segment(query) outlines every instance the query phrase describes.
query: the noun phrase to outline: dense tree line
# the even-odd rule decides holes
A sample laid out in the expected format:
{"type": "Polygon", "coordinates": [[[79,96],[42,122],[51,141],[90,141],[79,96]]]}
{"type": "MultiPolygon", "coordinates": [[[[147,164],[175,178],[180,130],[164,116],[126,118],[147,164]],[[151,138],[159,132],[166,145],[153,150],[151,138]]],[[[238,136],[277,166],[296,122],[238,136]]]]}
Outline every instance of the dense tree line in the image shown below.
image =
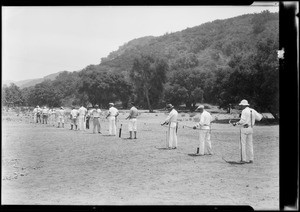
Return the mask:
{"type": "Polygon", "coordinates": [[[14,101],[15,104],[56,106],[63,105],[98,104],[105,107],[109,102],[121,101],[125,108],[129,101],[134,101],[143,108],[147,108],[151,111],[155,108],[161,108],[167,103],[171,103],[177,106],[184,104],[187,108],[194,110],[196,103],[210,103],[225,108],[230,104],[236,104],[242,99],[246,99],[260,111],[270,111],[275,117],[279,110],[278,100],[279,96],[279,68],[276,51],[279,47],[278,24],[278,13],[271,13],[264,11],[261,13],[241,16],[225,20],[218,20],[178,32],[168,34],[158,37],[145,37],[128,42],[118,50],[113,52],[98,65],[90,65],[78,72],[62,72],[54,81],[45,81],[34,86],[20,90],[17,86],[13,85],[3,88],[2,97],[3,105],[14,101]]]}

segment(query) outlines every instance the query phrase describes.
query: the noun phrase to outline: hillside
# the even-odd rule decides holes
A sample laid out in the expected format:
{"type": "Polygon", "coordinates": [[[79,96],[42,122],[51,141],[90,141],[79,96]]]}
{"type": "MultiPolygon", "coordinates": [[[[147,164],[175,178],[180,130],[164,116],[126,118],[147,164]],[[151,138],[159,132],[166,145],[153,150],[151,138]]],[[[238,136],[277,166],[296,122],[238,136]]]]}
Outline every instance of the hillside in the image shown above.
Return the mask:
{"type": "Polygon", "coordinates": [[[42,78],[30,79],[18,81],[5,81],[4,80],[3,85],[5,85],[9,86],[10,83],[13,83],[22,89],[23,88],[30,87],[42,82],[45,80],[49,79],[50,80],[55,80],[56,77],[61,73],[63,72],[61,70],[60,72],[54,73],[46,76],[42,78]]]}
{"type": "Polygon", "coordinates": [[[154,54],[159,57],[166,58],[172,70],[178,68],[178,63],[184,59],[191,58],[196,58],[197,66],[203,69],[214,70],[220,67],[227,66],[229,60],[235,55],[246,55],[251,53],[258,41],[266,37],[273,37],[278,38],[279,26],[279,17],[278,13],[249,14],[223,20],[217,20],[210,22],[191,28],[157,37],[146,37],[133,40],[125,44],[115,51],[109,54],[107,58],[102,58],[100,65],[94,67],[95,69],[122,72],[126,72],[131,69],[134,58],[141,54],[154,54]]]}

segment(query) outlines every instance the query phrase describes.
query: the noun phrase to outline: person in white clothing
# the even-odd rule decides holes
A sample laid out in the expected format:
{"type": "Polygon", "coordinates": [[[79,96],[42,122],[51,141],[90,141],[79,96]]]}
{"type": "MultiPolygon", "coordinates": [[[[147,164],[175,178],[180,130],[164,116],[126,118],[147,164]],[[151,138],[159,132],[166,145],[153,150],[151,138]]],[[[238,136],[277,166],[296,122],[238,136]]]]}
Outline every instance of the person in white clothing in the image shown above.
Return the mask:
{"type": "Polygon", "coordinates": [[[208,112],[205,110],[203,105],[201,105],[195,110],[200,112],[200,118],[199,123],[198,123],[192,128],[194,129],[200,128],[199,133],[199,147],[197,150],[197,154],[200,155],[212,155],[212,149],[210,137],[210,129],[211,125],[212,117],[209,112],[208,112]]]}
{"type": "Polygon", "coordinates": [[[248,101],[244,99],[244,100],[241,101],[239,105],[241,106],[242,110],[240,121],[233,123],[233,125],[237,125],[236,124],[241,126],[240,133],[240,146],[241,158],[241,162],[246,163],[253,163],[254,158],[253,143],[253,129],[256,120],[259,121],[264,117],[255,110],[249,107],[248,101]]]}
{"type": "Polygon", "coordinates": [[[168,104],[166,107],[169,112],[170,112],[164,123],[160,125],[164,125],[167,124],[168,126],[167,143],[167,148],[172,149],[176,149],[177,147],[177,132],[176,134],[177,122],[178,112],[175,110],[173,105],[172,104],[168,104]]]}
{"type": "Polygon", "coordinates": [[[37,114],[39,111],[39,106],[37,105],[35,109],[34,107],[33,113],[34,119],[34,123],[37,123],[38,122],[37,118],[37,114]]]}
{"type": "Polygon", "coordinates": [[[61,106],[59,110],[58,109],[56,113],[57,117],[57,121],[58,125],[57,127],[59,128],[61,123],[63,129],[64,127],[64,121],[65,111],[63,107],[61,106]]]}
{"type": "Polygon", "coordinates": [[[77,130],[78,120],[78,114],[79,116],[78,110],[75,109],[75,107],[73,107],[71,113],[70,112],[71,126],[71,130],[77,130]],[[75,127],[72,126],[76,125],[75,126],[75,127]]]}
{"type": "Polygon", "coordinates": [[[78,113],[79,111],[78,122],[79,126],[79,130],[86,130],[85,121],[87,113],[87,110],[83,105],[79,108],[78,113]]]}
{"type": "Polygon", "coordinates": [[[134,131],[134,139],[137,139],[137,121],[138,111],[133,102],[132,102],[128,105],[131,106],[130,113],[129,111],[129,116],[125,119],[129,119],[128,128],[130,135],[131,136],[127,139],[132,139],[132,131],[134,131]]]}
{"type": "Polygon", "coordinates": [[[42,110],[42,115],[43,125],[44,123],[47,124],[48,120],[49,111],[48,107],[47,109],[45,105],[42,110]]]}
{"type": "Polygon", "coordinates": [[[109,103],[109,112],[106,118],[108,118],[109,122],[109,135],[111,135],[115,136],[116,134],[116,119],[119,114],[118,110],[115,108],[113,103],[109,103]]]}
{"type": "Polygon", "coordinates": [[[90,112],[91,117],[93,121],[93,133],[95,134],[96,127],[97,127],[98,133],[102,134],[101,133],[101,127],[100,122],[101,110],[100,110],[98,105],[96,103],[95,108],[96,109],[92,109],[90,112]]]}

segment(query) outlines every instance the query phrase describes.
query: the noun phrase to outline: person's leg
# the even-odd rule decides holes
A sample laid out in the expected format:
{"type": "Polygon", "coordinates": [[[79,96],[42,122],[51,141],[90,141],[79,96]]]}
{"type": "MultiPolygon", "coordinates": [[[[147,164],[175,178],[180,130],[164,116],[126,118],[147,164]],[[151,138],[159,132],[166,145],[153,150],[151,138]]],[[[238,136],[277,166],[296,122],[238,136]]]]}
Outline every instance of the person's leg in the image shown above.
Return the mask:
{"type": "Polygon", "coordinates": [[[247,134],[246,134],[242,132],[241,131],[240,140],[240,147],[241,161],[246,162],[246,144],[247,134]]]}
{"type": "Polygon", "coordinates": [[[93,118],[93,133],[95,133],[97,122],[96,123],[96,118],[93,118]]]}
{"type": "Polygon", "coordinates": [[[205,139],[205,134],[203,130],[199,130],[199,153],[200,155],[204,155],[205,141],[204,143],[205,139]]]}
{"type": "Polygon", "coordinates": [[[64,118],[62,116],[61,120],[62,126],[64,129],[64,118]]]}
{"type": "Polygon", "coordinates": [[[133,121],[131,118],[128,123],[128,130],[130,135],[129,139],[132,139],[133,123],[133,121]]]}
{"type": "Polygon", "coordinates": [[[133,121],[133,127],[134,135],[134,139],[137,139],[137,121],[135,118],[133,121]]]}
{"type": "Polygon", "coordinates": [[[253,162],[254,158],[253,143],[253,133],[250,133],[249,135],[248,133],[246,145],[246,149],[248,150],[247,157],[248,155],[247,160],[248,158],[250,162],[253,162]]]}
{"type": "Polygon", "coordinates": [[[212,153],[212,149],[210,137],[210,133],[208,129],[206,132],[205,141],[206,153],[209,155],[213,154],[212,153]]]}
{"type": "Polygon", "coordinates": [[[113,121],[111,117],[108,117],[109,123],[109,135],[112,135],[113,121]]]}
{"type": "Polygon", "coordinates": [[[101,127],[100,122],[100,118],[97,118],[97,127],[98,133],[101,133],[101,127]]]}
{"type": "Polygon", "coordinates": [[[115,117],[112,117],[113,123],[112,128],[113,126],[113,135],[117,135],[116,126],[116,122],[115,117]]]}

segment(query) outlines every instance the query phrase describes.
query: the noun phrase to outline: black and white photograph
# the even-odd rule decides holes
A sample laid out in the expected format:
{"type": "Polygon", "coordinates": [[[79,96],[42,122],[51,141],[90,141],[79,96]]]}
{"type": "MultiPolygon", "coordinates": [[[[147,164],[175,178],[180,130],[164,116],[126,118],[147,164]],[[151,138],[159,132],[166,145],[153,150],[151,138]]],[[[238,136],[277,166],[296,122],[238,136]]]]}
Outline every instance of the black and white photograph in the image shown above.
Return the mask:
{"type": "Polygon", "coordinates": [[[280,210],[279,161],[279,78],[280,62],[285,58],[285,49],[280,47],[279,30],[279,2],[255,2],[251,5],[229,6],[72,6],[2,6],[2,86],[1,205],[70,205],[74,206],[95,205],[208,205],[249,206],[255,210],[280,210]]]}

